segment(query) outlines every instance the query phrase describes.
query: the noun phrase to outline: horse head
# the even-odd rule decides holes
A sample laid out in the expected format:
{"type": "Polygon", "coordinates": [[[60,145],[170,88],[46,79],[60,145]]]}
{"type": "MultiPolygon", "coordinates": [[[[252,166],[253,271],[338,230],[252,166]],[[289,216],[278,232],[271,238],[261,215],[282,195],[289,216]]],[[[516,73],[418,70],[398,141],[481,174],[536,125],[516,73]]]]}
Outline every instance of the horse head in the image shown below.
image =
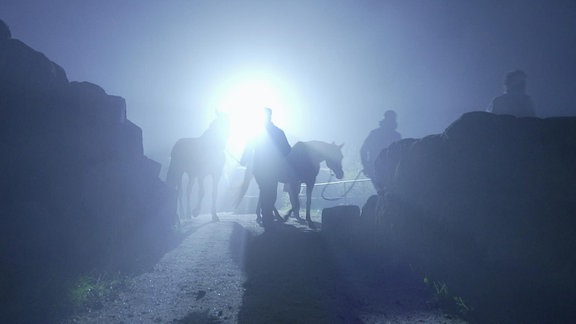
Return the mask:
{"type": "Polygon", "coordinates": [[[216,117],[211,123],[207,130],[202,134],[201,138],[202,138],[215,148],[220,149],[224,149],[230,134],[230,120],[227,114],[216,111],[216,117]]]}
{"type": "Polygon", "coordinates": [[[326,157],[326,164],[334,173],[337,179],[342,179],[344,174],[342,164],[343,155],[341,151],[343,144],[339,145],[332,143],[329,147],[328,153],[326,157]]]}

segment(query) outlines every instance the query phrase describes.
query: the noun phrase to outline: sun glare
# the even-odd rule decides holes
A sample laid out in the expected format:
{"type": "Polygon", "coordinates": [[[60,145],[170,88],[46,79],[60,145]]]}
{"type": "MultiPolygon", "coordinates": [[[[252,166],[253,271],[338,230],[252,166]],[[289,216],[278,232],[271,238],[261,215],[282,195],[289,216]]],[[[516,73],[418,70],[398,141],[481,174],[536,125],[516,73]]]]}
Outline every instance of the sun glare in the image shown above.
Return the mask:
{"type": "Polygon", "coordinates": [[[283,89],[279,85],[268,79],[262,78],[245,78],[232,83],[220,92],[217,106],[219,110],[225,113],[230,117],[231,125],[231,130],[230,139],[228,145],[228,150],[235,158],[239,159],[246,144],[259,133],[262,129],[264,118],[263,111],[264,107],[270,107],[273,111],[273,121],[276,123],[280,122],[285,123],[283,112],[289,103],[283,89]]]}

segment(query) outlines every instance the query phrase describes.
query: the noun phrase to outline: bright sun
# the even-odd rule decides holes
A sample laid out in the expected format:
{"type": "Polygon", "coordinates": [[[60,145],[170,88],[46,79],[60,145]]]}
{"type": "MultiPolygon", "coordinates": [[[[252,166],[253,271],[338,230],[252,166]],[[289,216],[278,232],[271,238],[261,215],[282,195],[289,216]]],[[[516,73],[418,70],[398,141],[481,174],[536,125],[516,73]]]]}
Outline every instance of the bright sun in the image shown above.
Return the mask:
{"type": "Polygon", "coordinates": [[[291,104],[289,96],[279,83],[267,78],[253,78],[242,78],[229,83],[219,94],[219,100],[216,104],[219,110],[225,113],[230,117],[231,125],[231,130],[230,139],[228,145],[228,150],[237,160],[241,155],[243,150],[248,141],[259,133],[262,127],[263,121],[263,107],[270,107],[273,111],[273,122],[278,123],[285,124],[287,121],[284,113],[287,106],[291,104]]]}

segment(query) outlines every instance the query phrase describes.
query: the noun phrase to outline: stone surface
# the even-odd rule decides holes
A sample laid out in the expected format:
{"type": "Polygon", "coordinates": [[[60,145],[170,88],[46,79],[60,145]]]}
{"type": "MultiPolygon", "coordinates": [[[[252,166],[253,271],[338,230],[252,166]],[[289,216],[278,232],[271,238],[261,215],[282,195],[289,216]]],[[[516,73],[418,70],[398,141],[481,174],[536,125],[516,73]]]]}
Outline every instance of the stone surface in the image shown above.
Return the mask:
{"type": "Polygon", "coordinates": [[[0,248],[0,300],[5,301],[0,312],[8,323],[14,319],[34,321],[53,311],[55,305],[40,302],[32,310],[18,308],[27,303],[30,295],[50,300],[59,289],[64,290],[69,277],[93,271],[132,271],[154,261],[169,244],[175,217],[175,195],[159,178],[160,164],[147,158],[143,153],[142,130],[126,118],[126,104],[124,98],[107,94],[100,86],[87,82],[69,82],[64,70],[41,53],[31,48],[19,40],[11,38],[8,27],[2,22],[0,26],[0,248]],[[45,287],[42,283],[52,283],[55,287],[45,287]]]}
{"type": "Polygon", "coordinates": [[[573,225],[576,215],[576,117],[546,118],[519,118],[482,112],[471,112],[464,115],[453,123],[441,134],[397,142],[382,152],[377,163],[378,181],[385,190],[380,195],[379,202],[374,208],[382,240],[420,267],[422,272],[447,283],[453,293],[469,300],[486,320],[509,321],[535,320],[549,322],[548,314],[552,313],[561,321],[576,317],[576,313],[568,310],[568,305],[576,300],[576,282],[571,271],[576,265],[576,229],[573,225]]]}

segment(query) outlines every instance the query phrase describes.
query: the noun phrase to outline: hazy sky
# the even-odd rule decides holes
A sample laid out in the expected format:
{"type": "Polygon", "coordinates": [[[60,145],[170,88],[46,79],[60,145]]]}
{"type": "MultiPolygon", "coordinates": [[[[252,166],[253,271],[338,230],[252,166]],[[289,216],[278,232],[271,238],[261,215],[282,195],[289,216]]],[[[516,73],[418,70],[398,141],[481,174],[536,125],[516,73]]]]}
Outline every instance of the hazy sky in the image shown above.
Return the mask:
{"type": "MultiPolygon", "coordinates": [[[[540,1],[380,0],[257,1],[129,0],[102,1],[42,0],[1,0],[0,16],[10,27],[13,35],[63,67],[71,81],[90,81],[103,87],[108,93],[126,98],[129,119],[143,128],[145,152],[156,160],[166,155],[176,138],[200,135],[219,106],[242,100],[235,97],[249,91],[264,92],[262,102],[269,101],[277,124],[285,130],[291,140],[320,140],[342,142],[355,149],[371,129],[376,127],[386,109],[395,109],[398,113],[399,130],[404,137],[418,137],[441,132],[463,113],[486,108],[493,97],[502,93],[504,73],[517,68],[525,69],[529,77],[528,92],[533,96],[539,116],[576,115],[576,0],[540,1]]],[[[251,104],[261,103],[253,98],[251,104]]]]}

